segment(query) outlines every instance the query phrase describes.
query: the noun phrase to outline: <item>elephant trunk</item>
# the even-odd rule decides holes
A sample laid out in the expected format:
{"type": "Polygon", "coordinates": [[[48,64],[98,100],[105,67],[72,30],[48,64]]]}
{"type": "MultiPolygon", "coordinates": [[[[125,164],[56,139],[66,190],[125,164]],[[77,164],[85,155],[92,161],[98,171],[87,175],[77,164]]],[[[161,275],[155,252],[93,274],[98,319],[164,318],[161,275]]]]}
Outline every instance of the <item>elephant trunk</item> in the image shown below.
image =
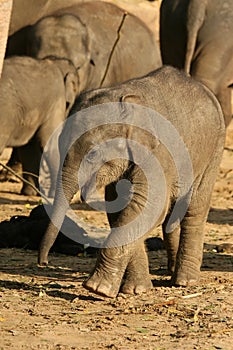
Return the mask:
{"type": "Polygon", "coordinates": [[[50,218],[50,222],[40,244],[38,258],[38,264],[45,267],[48,263],[48,254],[56,239],[63,222],[70,203],[74,195],[78,190],[77,176],[74,175],[78,173],[72,168],[68,170],[66,165],[63,170],[58,176],[56,192],[52,212],[52,214],[50,218]]]}

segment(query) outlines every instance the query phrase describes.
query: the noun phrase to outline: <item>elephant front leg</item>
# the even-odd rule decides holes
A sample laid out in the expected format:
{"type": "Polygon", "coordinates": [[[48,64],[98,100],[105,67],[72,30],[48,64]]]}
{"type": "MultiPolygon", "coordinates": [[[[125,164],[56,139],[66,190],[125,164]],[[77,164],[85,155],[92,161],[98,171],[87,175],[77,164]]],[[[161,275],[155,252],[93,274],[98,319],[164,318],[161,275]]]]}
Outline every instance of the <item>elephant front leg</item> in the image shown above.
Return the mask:
{"type": "MultiPolygon", "coordinates": [[[[149,274],[148,261],[144,246],[143,231],[141,235],[138,231],[142,229],[139,223],[131,232],[123,232],[126,228],[128,224],[132,223],[140,213],[144,206],[144,201],[138,193],[146,193],[144,182],[140,178],[137,182],[139,172],[135,171],[136,175],[132,176],[130,180],[134,179],[134,189],[135,193],[128,206],[121,211],[112,213],[108,213],[108,218],[111,228],[121,228],[123,235],[122,237],[118,236],[119,232],[109,236],[110,241],[125,242],[128,237],[132,237],[132,233],[135,240],[131,243],[113,248],[109,248],[101,249],[94,271],[88,280],[84,283],[84,287],[99,294],[110,297],[115,297],[119,291],[125,275],[124,283],[122,287],[122,292],[131,294],[138,293],[148,290],[152,286],[149,274]]],[[[114,201],[117,197],[117,193],[115,187],[115,182],[106,187],[105,198],[109,202],[114,201]]],[[[128,198],[127,193],[125,193],[125,198],[128,198]]]]}
{"type": "Polygon", "coordinates": [[[152,284],[149,273],[147,253],[146,253],[143,242],[138,241],[124,246],[113,248],[107,248],[101,249],[93,272],[87,281],[84,282],[84,287],[89,290],[98,294],[109,297],[116,297],[120,289],[124,275],[125,277],[121,292],[128,294],[138,294],[146,291],[152,289],[152,284]]]}
{"type": "MultiPolygon", "coordinates": [[[[106,296],[111,297],[115,297],[119,291],[122,280],[133,250],[133,245],[125,245],[112,248],[105,248],[100,250],[97,260],[95,268],[88,280],[84,282],[84,287],[93,292],[106,296]]],[[[115,187],[116,183],[112,183],[106,187],[105,192],[105,199],[110,202],[115,200],[117,197],[117,195],[115,187]]],[[[109,223],[111,227],[115,227],[119,224],[121,224],[121,212],[115,212],[113,213],[108,213],[108,217],[109,223]]]]}
{"type": "Polygon", "coordinates": [[[120,291],[126,294],[139,294],[147,291],[152,288],[152,284],[149,272],[148,256],[145,250],[144,241],[143,241],[136,245],[135,251],[128,264],[125,275],[125,280],[120,291]]]}
{"type": "Polygon", "coordinates": [[[125,246],[110,248],[105,248],[101,249],[97,258],[96,264],[93,272],[89,278],[84,282],[83,286],[87,289],[98,294],[109,297],[114,297],[118,294],[125,271],[133,252],[133,245],[125,245],[125,246]]]}

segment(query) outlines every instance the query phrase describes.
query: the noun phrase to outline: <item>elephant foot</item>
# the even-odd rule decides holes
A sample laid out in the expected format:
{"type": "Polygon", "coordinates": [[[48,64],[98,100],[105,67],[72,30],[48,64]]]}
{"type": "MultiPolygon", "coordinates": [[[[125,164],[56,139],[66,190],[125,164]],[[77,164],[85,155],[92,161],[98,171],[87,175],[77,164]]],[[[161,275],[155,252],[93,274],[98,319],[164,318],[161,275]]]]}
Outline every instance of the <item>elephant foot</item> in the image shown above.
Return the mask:
{"type": "Polygon", "coordinates": [[[88,289],[90,291],[100,295],[112,298],[116,297],[119,291],[120,286],[121,282],[121,278],[118,273],[119,272],[113,273],[106,272],[106,273],[99,271],[95,271],[91,277],[86,281],[83,284],[84,288],[88,289]]]}
{"type": "Polygon", "coordinates": [[[144,293],[152,289],[153,286],[151,280],[149,276],[137,275],[129,278],[125,281],[121,289],[121,292],[127,294],[139,294],[144,293]]]}
{"type": "Polygon", "coordinates": [[[112,248],[102,249],[97,259],[96,265],[94,271],[88,279],[84,281],[83,286],[90,291],[100,295],[113,298],[116,297],[119,291],[124,274],[128,263],[130,251],[125,247],[120,247],[118,248],[112,248]]]}
{"type": "Polygon", "coordinates": [[[21,195],[22,194],[26,196],[37,196],[38,194],[38,192],[29,185],[25,185],[25,187],[24,185],[21,191],[21,195]]]}
{"type": "Polygon", "coordinates": [[[131,259],[128,264],[125,276],[125,281],[121,289],[121,292],[127,294],[140,294],[149,291],[153,287],[149,273],[148,260],[147,254],[145,250],[144,243],[139,243],[131,259]]]}
{"type": "Polygon", "coordinates": [[[168,274],[172,276],[174,274],[175,268],[175,261],[173,260],[168,259],[167,270],[168,270],[168,274]]]}
{"type": "Polygon", "coordinates": [[[198,271],[191,271],[187,269],[187,271],[178,272],[173,274],[171,281],[172,285],[177,286],[183,286],[183,287],[195,285],[198,283],[200,275],[200,272],[198,271]]]}

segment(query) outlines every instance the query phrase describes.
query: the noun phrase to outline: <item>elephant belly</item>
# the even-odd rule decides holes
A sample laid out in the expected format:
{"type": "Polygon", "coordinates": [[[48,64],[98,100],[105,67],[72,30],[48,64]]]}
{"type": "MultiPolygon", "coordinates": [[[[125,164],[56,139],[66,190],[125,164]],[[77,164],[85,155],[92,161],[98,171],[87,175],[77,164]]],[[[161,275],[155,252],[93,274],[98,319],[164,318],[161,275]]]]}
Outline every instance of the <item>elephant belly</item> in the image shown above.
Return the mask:
{"type": "Polygon", "coordinates": [[[38,129],[39,125],[38,124],[38,117],[34,118],[28,118],[27,122],[23,121],[19,127],[15,126],[9,138],[7,146],[11,147],[15,147],[22,146],[28,143],[32,138],[35,134],[38,129]]]}

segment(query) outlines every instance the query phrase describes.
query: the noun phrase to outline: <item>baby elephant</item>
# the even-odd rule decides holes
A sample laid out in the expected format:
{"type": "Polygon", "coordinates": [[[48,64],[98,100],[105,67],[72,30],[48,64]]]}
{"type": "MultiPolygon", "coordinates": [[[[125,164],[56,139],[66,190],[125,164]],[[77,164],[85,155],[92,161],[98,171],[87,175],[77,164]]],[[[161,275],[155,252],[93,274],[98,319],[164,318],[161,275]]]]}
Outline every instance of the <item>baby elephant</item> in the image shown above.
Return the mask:
{"type": "MultiPolygon", "coordinates": [[[[42,60],[38,60],[27,57],[14,57],[5,59],[2,75],[0,82],[0,102],[1,108],[0,121],[1,127],[0,154],[5,147],[15,147],[24,146],[19,148],[20,156],[25,174],[23,177],[38,187],[38,180],[30,174],[38,176],[40,162],[41,152],[55,128],[64,121],[77,95],[77,90],[78,84],[76,70],[72,63],[65,59],[58,59],[50,58],[42,60]]],[[[31,195],[36,193],[29,185],[23,185],[22,193],[31,195]]],[[[54,168],[55,164],[48,164],[53,184],[55,180],[56,173],[54,168]]]]}
{"type": "Polygon", "coordinates": [[[93,192],[101,187],[105,187],[105,204],[111,231],[99,252],[95,268],[88,280],[84,282],[84,287],[99,294],[110,297],[115,297],[120,289],[125,293],[139,293],[151,288],[147,256],[144,245],[146,234],[162,223],[165,243],[168,255],[168,267],[172,275],[172,285],[184,286],[198,282],[202,257],[204,229],[209,208],[211,195],[223,151],[225,135],[224,120],[220,106],[214,95],[205,86],[173,68],[165,66],[141,78],[133,79],[113,87],[99,89],[81,94],[74,104],[73,110],[84,119],[81,125],[73,115],[68,118],[61,135],[59,144],[67,149],[61,150],[62,162],[50,223],[41,243],[39,255],[39,264],[43,265],[47,264],[48,252],[56,237],[67,209],[68,204],[79,186],[83,198],[90,198],[93,192]]]}

